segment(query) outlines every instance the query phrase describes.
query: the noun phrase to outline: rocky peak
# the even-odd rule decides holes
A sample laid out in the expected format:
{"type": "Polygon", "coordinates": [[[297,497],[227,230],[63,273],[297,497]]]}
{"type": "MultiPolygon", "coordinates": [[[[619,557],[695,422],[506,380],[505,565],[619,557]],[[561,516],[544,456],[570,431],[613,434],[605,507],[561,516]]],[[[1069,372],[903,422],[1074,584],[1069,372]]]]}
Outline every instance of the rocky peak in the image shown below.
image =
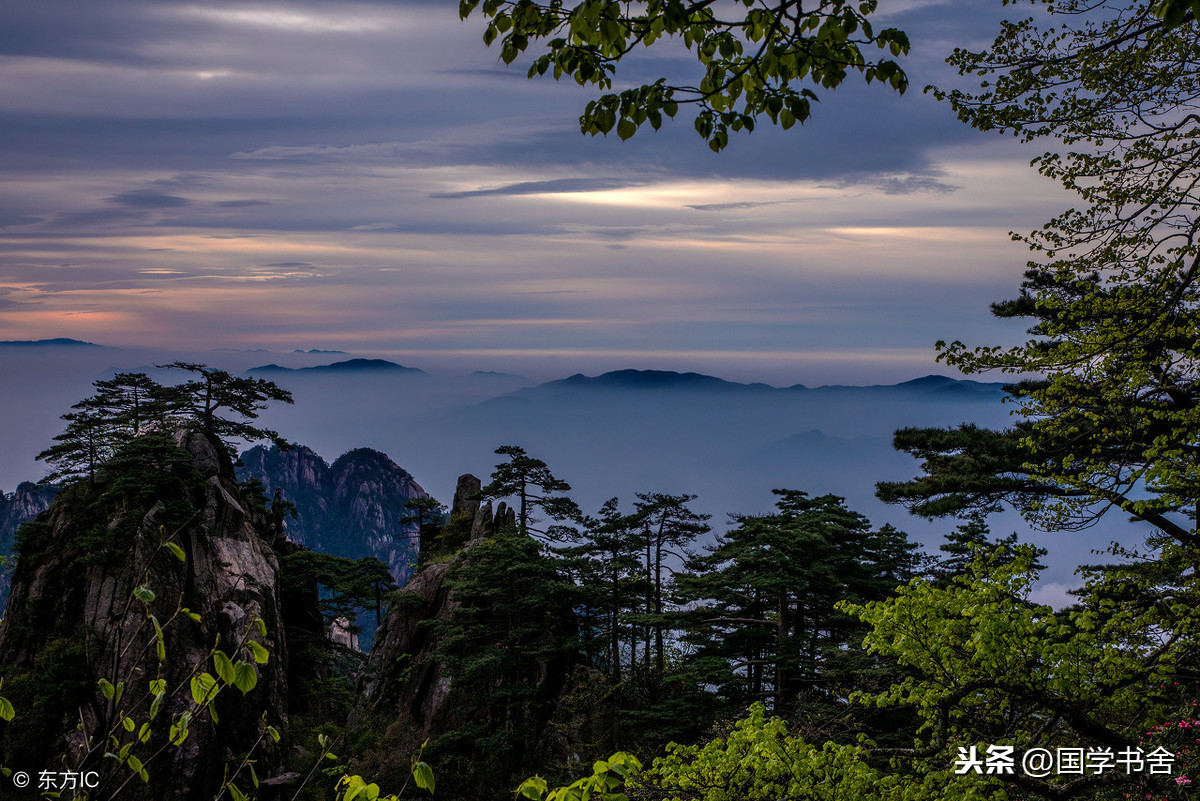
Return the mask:
{"type": "MultiPolygon", "coordinates": [[[[350,719],[351,729],[389,722],[377,750],[364,756],[363,766],[378,777],[400,781],[404,776],[388,774],[404,767],[392,755],[412,753],[422,742],[430,741],[434,751],[441,736],[469,725],[488,731],[514,724],[508,713],[478,696],[479,688],[458,678],[441,662],[438,639],[445,623],[455,617],[463,602],[457,597],[464,576],[481,564],[494,565],[497,551],[533,543],[526,534],[506,533],[512,540],[500,539],[500,530],[508,526],[515,532],[515,513],[502,502],[494,513],[491,501],[480,499],[481,481],[467,473],[459,478],[449,521],[432,544],[438,548],[397,595],[378,633],[362,674],[360,708],[350,719]],[[462,543],[455,551],[446,550],[455,543],[462,543]]],[[[533,743],[541,742],[556,702],[575,666],[573,654],[553,652],[553,646],[528,659],[521,672],[500,671],[488,685],[516,682],[509,689],[530,700],[519,714],[533,743]]],[[[575,626],[570,601],[564,596],[558,606],[535,609],[533,619],[545,621],[538,634],[551,644],[575,626]]],[[[505,756],[480,754],[479,766],[497,758],[502,765],[492,777],[521,770],[520,758],[510,764],[505,756]]],[[[461,794],[478,777],[470,771],[488,772],[468,759],[472,767],[450,780],[461,794]]],[[[479,788],[478,798],[502,797],[491,787],[479,788]]],[[[507,634],[497,630],[494,638],[503,639],[507,634]]],[[[478,610],[466,616],[479,621],[478,610]]],[[[485,574],[503,576],[485,567],[485,574]]],[[[521,745],[511,755],[521,754],[521,745]]]]}
{"type": "MultiPolygon", "coordinates": [[[[135,440],[124,464],[93,486],[80,482],[63,491],[43,516],[23,533],[8,612],[0,626],[0,676],[18,714],[0,738],[5,764],[78,766],[100,772],[102,786],[96,798],[203,800],[214,798],[225,768],[256,746],[264,721],[280,727],[288,718],[288,651],[281,607],[278,557],[262,534],[262,524],[242,501],[223,447],[199,433],[179,432],[173,440],[158,434],[135,440]],[[246,695],[228,687],[218,696],[219,723],[198,712],[188,683],[197,673],[215,669],[209,653],[217,643],[231,655],[247,637],[257,640],[271,654],[266,664],[255,664],[256,686],[246,695]],[[167,692],[143,744],[120,725],[123,716],[147,717],[147,680],[163,678],[167,692]],[[150,780],[128,782],[130,768],[102,755],[111,748],[110,733],[146,763],[150,780]],[[189,710],[195,714],[187,739],[177,747],[167,743],[171,722],[189,710]],[[124,684],[125,693],[115,700],[97,689],[100,680],[124,684]],[[162,656],[157,655],[150,615],[163,627],[162,656]],[[181,561],[163,544],[169,540],[183,551],[181,561]]],[[[279,758],[267,737],[257,748],[261,777],[279,758]]]]}
{"type": "Polygon", "coordinates": [[[283,452],[258,446],[241,455],[238,477],[243,480],[256,479],[263,484],[268,498],[279,488],[284,498],[296,506],[296,516],[286,520],[288,539],[317,551],[350,558],[374,557],[385,563],[398,584],[403,584],[410,575],[417,556],[418,544],[411,526],[402,526],[400,520],[409,514],[403,506],[409,499],[428,495],[411,476],[383,453],[367,448],[358,448],[343,454],[331,466],[309,448],[299,447],[283,452]]]}
{"type": "Polygon", "coordinates": [[[32,519],[47,509],[58,491],[58,487],[50,485],[21,482],[12,494],[0,493],[0,547],[11,547],[14,534],[21,524],[32,519]]]}
{"type": "MultiPolygon", "coordinates": [[[[49,507],[59,488],[55,486],[28,482],[21,482],[13,493],[7,494],[0,492],[0,556],[9,557],[14,551],[16,533],[21,525],[35,518],[49,507]]],[[[6,606],[10,589],[12,565],[0,563],[0,611],[6,606]]]]}

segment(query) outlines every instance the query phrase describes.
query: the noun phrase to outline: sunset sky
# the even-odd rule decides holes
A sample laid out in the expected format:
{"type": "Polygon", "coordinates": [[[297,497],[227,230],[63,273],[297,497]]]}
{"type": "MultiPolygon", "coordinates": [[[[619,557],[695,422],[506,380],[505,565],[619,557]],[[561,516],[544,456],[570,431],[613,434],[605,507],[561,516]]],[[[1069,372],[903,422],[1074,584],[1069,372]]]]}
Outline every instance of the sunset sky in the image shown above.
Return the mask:
{"type": "MultiPolygon", "coordinates": [[[[456,2],[195,3],[164,0],[5,0],[0,18],[0,341],[69,337],[111,345],[174,348],[339,349],[419,366],[506,369],[549,375],[624,367],[689,369],[780,384],[898,380],[935,371],[932,345],[939,337],[986,344],[1018,340],[1021,327],[989,320],[986,305],[1014,293],[1027,255],[1007,234],[1036,227],[1071,200],[1026,166],[1035,153],[1009,138],[972,132],[920,88],[957,79],[940,61],[955,46],[981,46],[995,33],[1000,3],[885,1],[881,19],[910,33],[912,90],[904,97],[854,80],[835,92],[823,91],[811,122],[785,133],[765,126],[714,156],[694,132],[686,108],[675,123],[626,141],[581,136],[575,120],[592,91],[525,77],[481,43],[481,20],[459,21],[456,2]]],[[[628,83],[689,74],[686,57],[659,48],[617,72],[628,83]]]]}

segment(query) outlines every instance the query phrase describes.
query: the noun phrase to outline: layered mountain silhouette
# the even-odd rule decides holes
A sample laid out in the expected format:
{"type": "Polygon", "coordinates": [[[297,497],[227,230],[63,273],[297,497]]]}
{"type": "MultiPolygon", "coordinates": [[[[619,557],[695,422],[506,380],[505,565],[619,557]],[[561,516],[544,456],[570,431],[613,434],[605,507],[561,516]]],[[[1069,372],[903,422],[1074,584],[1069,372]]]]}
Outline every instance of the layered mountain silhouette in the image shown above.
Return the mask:
{"type": "Polygon", "coordinates": [[[247,371],[247,375],[258,375],[276,373],[316,374],[329,373],[349,373],[353,372],[370,373],[401,373],[425,375],[424,371],[417,368],[406,367],[384,359],[353,358],[325,365],[295,368],[284,367],[273,363],[253,368],[247,371]]]}

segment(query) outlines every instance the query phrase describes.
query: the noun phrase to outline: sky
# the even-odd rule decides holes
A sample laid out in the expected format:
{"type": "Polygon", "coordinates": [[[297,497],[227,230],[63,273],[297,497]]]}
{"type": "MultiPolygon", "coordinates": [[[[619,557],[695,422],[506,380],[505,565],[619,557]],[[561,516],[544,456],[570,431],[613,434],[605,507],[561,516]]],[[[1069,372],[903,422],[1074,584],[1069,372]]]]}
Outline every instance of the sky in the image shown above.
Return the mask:
{"type": "MultiPolygon", "coordinates": [[[[853,78],[836,91],[821,90],[812,120],[785,133],[765,125],[715,156],[693,130],[688,114],[627,141],[580,135],[576,119],[595,91],[526,76],[482,43],[482,20],[459,21],[455,2],[233,2],[5,0],[0,21],[0,341],[69,337],[115,346],[197,350],[226,348],[337,349],[428,368],[512,370],[542,378],[628,367],[692,370],[777,384],[870,383],[952,371],[933,362],[938,338],[989,344],[1020,340],[1021,326],[989,319],[988,304],[1014,294],[1028,253],[1008,233],[1036,228],[1070,200],[1027,166],[1034,153],[1009,138],[972,131],[920,88],[960,80],[941,62],[953,47],[985,45],[1005,10],[998,2],[883,0],[879,23],[906,29],[914,52],[904,63],[914,86],[904,97],[853,78]]],[[[694,79],[686,54],[668,44],[620,66],[617,88],[666,75],[694,79]]]]}

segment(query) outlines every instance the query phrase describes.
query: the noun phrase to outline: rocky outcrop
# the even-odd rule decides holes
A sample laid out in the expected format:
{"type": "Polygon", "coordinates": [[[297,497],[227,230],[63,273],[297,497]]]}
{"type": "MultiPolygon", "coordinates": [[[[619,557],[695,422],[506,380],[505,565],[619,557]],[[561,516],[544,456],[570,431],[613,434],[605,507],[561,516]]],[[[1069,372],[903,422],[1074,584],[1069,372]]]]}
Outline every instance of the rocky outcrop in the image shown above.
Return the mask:
{"type": "Polygon", "coordinates": [[[13,493],[7,494],[0,492],[0,546],[7,543],[11,548],[12,540],[19,526],[47,509],[58,491],[58,486],[21,482],[13,493]]]}
{"type": "Polygon", "coordinates": [[[460,530],[461,548],[452,558],[424,566],[404,587],[378,631],[363,674],[362,693],[367,708],[389,708],[408,707],[406,716],[420,728],[414,734],[419,742],[427,739],[431,725],[442,711],[450,684],[437,665],[426,658],[433,649],[428,621],[449,619],[457,606],[445,584],[446,576],[467,559],[471,547],[493,534],[496,526],[490,501],[482,503],[478,494],[482,484],[474,475],[464,474],[458,480],[448,528],[460,530]],[[393,668],[394,663],[402,666],[399,670],[393,668]]]}
{"type": "Polygon", "coordinates": [[[383,730],[358,767],[382,781],[402,782],[408,756],[428,740],[430,758],[456,767],[439,790],[454,798],[492,799],[511,796],[508,781],[530,767],[529,757],[552,747],[547,729],[578,660],[573,648],[560,645],[574,638],[574,618],[568,594],[524,608],[519,627],[533,627],[533,641],[512,639],[509,625],[494,621],[487,601],[474,597],[466,618],[469,635],[459,628],[456,658],[475,658],[478,648],[499,654],[494,672],[467,681],[445,663],[440,641],[463,604],[463,579],[472,574],[489,584],[513,585],[517,597],[528,598],[522,586],[534,572],[543,581],[545,561],[530,571],[507,562],[500,551],[514,548],[535,561],[544,559],[529,536],[515,532],[515,513],[502,502],[497,509],[479,497],[480,480],[468,474],[460,476],[449,522],[432,544],[442,549],[459,543],[457,552],[440,551],[427,560],[397,596],[379,630],[362,675],[359,708],[350,720],[350,728],[383,730]],[[480,744],[490,736],[503,741],[493,745],[480,744]]]}
{"type": "Polygon", "coordinates": [[[401,524],[400,520],[410,514],[403,506],[410,498],[428,496],[411,475],[378,451],[362,448],[349,451],[329,465],[310,448],[299,446],[287,451],[258,446],[242,454],[237,474],[240,480],[255,479],[263,483],[268,499],[280,488],[283,498],[296,506],[296,515],[285,520],[288,539],[316,551],[357,559],[371,555],[386,564],[398,584],[403,585],[408,579],[417,560],[418,545],[414,526],[401,524]]]}
{"type": "Polygon", "coordinates": [[[174,437],[148,436],[135,441],[136,450],[106,481],[70,486],[23,536],[8,613],[0,626],[0,668],[5,692],[17,708],[17,718],[0,732],[4,764],[96,771],[101,780],[93,799],[209,801],[220,786],[224,772],[252,751],[262,778],[280,765],[278,746],[264,734],[264,725],[282,726],[288,718],[288,647],[281,600],[279,558],[264,534],[265,522],[239,495],[230,463],[222,447],[202,435],[182,432],[174,437]],[[246,694],[228,685],[219,691],[211,714],[196,702],[195,676],[220,673],[211,653],[216,647],[254,671],[253,686],[246,694]],[[190,718],[187,737],[171,745],[170,736],[184,718],[190,718]],[[138,764],[104,757],[127,746],[138,764]],[[163,699],[154,705],[150,681],[162,679],[163,699]],[[250,640],[270,653],[265,663],[252,657],[250,640]],[[97,685],[102,679],[120,690],[104,692],[97,685]],[[145,766],[149,782],[138,777],[138,766],[145,766]]]}
{"type": "MultiPolygon", "coordinates": [[[[0,556],[8,556],[13,554],[17,532],[21,525],[33,519],[48,508],[58,491],[58,487],[50,485],[21,482],[13,493],[7,494],[0,492],[0,556]]],[[[4,609],[10,592],[11,576],[11,565],[0,565],[0,610],[4,609]]]]}

